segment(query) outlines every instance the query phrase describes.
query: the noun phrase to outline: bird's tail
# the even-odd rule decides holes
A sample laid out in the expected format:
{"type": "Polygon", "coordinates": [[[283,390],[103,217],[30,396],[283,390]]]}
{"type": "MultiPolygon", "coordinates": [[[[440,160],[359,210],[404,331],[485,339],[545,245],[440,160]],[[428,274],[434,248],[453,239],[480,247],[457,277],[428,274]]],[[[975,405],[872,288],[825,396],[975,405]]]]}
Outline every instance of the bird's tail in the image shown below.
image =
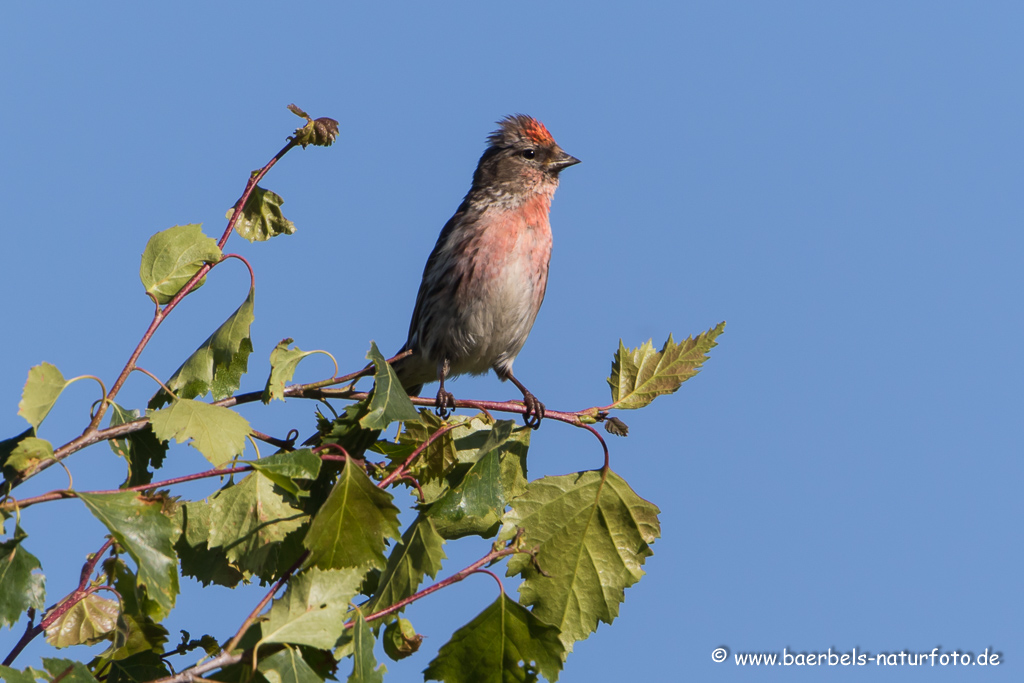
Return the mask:
{"type": "MultiPolygon", "coordinates": [[[[422,390],[424,384],[415,380],[411,375],[415,372],[415,362],[410,362],[416,357],[413,355],[407,355],[391,364],[392,368],[395,372],[404,389],[409,396],[418,396],[422,390]]],[[[408,350],[408,344],[399,349],[399,354],[408,350]]]]}

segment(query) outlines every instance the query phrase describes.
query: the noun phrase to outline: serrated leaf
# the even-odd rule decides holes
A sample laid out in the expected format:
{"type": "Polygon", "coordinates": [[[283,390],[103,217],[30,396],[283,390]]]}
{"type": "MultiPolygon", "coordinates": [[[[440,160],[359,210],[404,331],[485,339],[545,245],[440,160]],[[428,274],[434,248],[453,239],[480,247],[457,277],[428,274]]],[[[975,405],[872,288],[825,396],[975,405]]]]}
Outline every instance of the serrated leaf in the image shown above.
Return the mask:
{"type": "Polygon", "coordinates": [[[474,534],[489,538],[496,532],[508,502],[526,490],[526,459],[531,429],[517,428],[512,421],[498,421],[487,434],[487,438],[474,457],[475,461],[459,483],[450,489],[429,507],[428,514],[434,522],[440,535],[448,540],[474,534]]]}
{"type": "Polygon", "coordinates": [[[83,663],[66,659],[48,658],[42,659],[44,669],[55,678],[59,676],[61,683],[97,683],[96,679],[83,663]]]}
{"type": "Polygon", "coordinates": [[[311,562],[317,566],[326,569],[367,566],[382,567],[387,563],[384,556],[385,538],[399,539],[398,510],[393,504],[391,494],[375,486],[360,467],[349,461],[342,469],[329,495],[312,522],[303,543],[312,553],[311,562]]]}
{"type": "Polygon", "coordinates": [[[292,579],[285,594],[274,602],[261,626],[261,643],[284,643],[301,644],[322,649],[332,649],[344,630],[345,615],[349,608],[349,603],[356,593],[362,580],[363,569],[323,570],[313,567],[292,579]]]}
{"type": "MultiPolygon", "coordinates": [[[[178,369],[166,384],[178,398],[191,399],[211,393],[215,401],[229,397],[239,388],[241,376],[247,371],[247,360],[253,349],[250,337],[250,330],[254,317],[254,289],[251,287],[245,300],[224,323],[220,325],[178,369]]],[[[150,401],[149,408],[158,408],[174,400],[161,388],[150,401]]]]}
{"type": "Polygon", "coordinates": [[[242,237],[251,242],[264,241],[281,234],[293,234],[296,229],[294,223],[284,217],[281,208],[283,200],[277,193],[255,186],[250,194],[239,218],[235,225],[235,231],[242,237]]]}
{"type": "Polygon", "coordinates": [[[306,493],[299,488],[295,481],[296,479],[315,480],[319,474],[322,462],[320,458],[309,449],[300,449],[295,451],[284,453],[280,453],[260,459],[246,462],[251,465],[261,474],[278,486],[293,496],[297,497],[306,493]]]}
{"type": "MultiPolygon", "coordinates": [[[[141,259],[140,278],[147,292],[161,305],[169,303],[205,263],[216,263],[223,257],[217,242],[202,233],[200,224],[190,224],[170,228],[155,234],[149,240],[141,259]]],[[[203,284],[205,278],[196,284],[196,290],[203,284]]]]}
{"type": "Polygon", "coordinates": [[[45,577],[37,571],[41,569],[38,559],[22,547],[21,543],[28,536],[17,524],[12,538],[0,544],[0,625],[12,626],[18,622],[22,613],[31,608],[41,611],[45,606],[45,577]]]}
{"type": "Polygon", "coordinates": [[[557,629],[542,622],[528,610],[503,594],[469,623],[456,631],[423,673],[425,680],[437,680],[449,683],[504,683],[512,681],[536,681],[538,673],[553,683],[557,680],[562,667],[563,649],[557,629]]]}
{"type": "Polygon", "coordinates": [[[31,667],[24,671],[20,671],[7,666],[0,665],[0,680],[6,681],[6,683],[36,683],[36,677],[31,667]]]}
{"type": "Polygon", "coordinates": [[[298,650],[287,647],[260,661],[257,668],[270,683],[322,683],[322,679],[316,673],[305,661],[298,650]]]}
{"type": "Polygon", "coordinates": [[[288,346],[293,343],[293,339],[287,338],[277,344],[270,356],[271,370],[262,397],[263,403],[268,404],[273,399],[284,400],[284,389],[287,382],[291,380],[300,361],[306,357],[318,353],[317,351],[303,351],[297,347],[289,350],[288,346]]]}
{"type": "Polygon", "coordinates": [[[211,583],[233,588],[248,576],[236,568],[228,561],[225,548],[210,549],[208,543],[210,534],[212,506],[204,501],[194,501],[179,506],[177,520],[184,531],[175,546],[181,565],[182,574],[195,578],[205,586],[211,583]]]}
{"type": "Polygon", "coordinates": [[[211,498],[208,546],[212,549],[224,547],[227,559],[239,569],[262,576],[272,573],[277,563],[277,554],[286,536],[302,526],[309,516],[289,504],[274,489],[274,484],[266,478],[254,473],[247,476],[237,484],[225,486],[211,498]]]}
{"type": "Polygon", "coordinates": [[[38,365],[32,367],[29,371],[27,380],[23,388],[22,397],[18,406],[18,414],[27,420],[36,430],[58,399],[63,390],[69,383],[65,379],[59,369],[46,361],[38,365]]]}
{"type": "MultiPolygon", "coordinates": [[[[128,476],[120,488],[127,488],[151,483],[153,475],[149,468],[160,469],[167,450],[167,444],[156,438],[151,425],[147,425],[145,428],[131,433],[120,439],[112,439],[108,442],[114,453],[125,459],[128,465],[128,476]]],[[[114,427],[139,419],[142,415],[140,410],[129,411],[114,403],[110,402],[111,414],[109,426],[114,427]]]]}
{"type": "Polygon", "coordinates": [[[8,456],[4,465],[9,468],[20,473],[32,469],[41,462],[52,459],[54,455],[52,444],[46,440],[30,436],[19,441],[8,456]]]}
{"type": "Polygon", "coordinates": [[[624,589],[636,583],[643,575],[642,565],[652,553],[649,546],[660,534],[657,507],[636,495],[623,479],[610,470],[605,478],[600,471],[589,471],[569,475],[547,477],[531,482],[524,495],[512,501],[500,538],[510,538],[518,527],[523,529],[522,548],[538,548],[535,565],[530,557],[523,555],[510,556],[507,575],[520,574],[525,580],[520,587],[520,602],[531,607],[537,617],[559,629],[566,650],[596,630],[600,620],[610,624],[624,599],[624,589]]]}
{"type": "Polygon", "coordinates": [[[394,371],[380,352],[375,343],[371,341],[371,347],[366,356],[375,365],[374,386],[370,399],[368,412],[360,421],[360,425],[367,429],[385,429],[391,422],[405,420],[416,420],[419,415],[394,371]]]}
{"type": "Polygon", "coordinates": [[[613,361],[611,375],[608,380],[611,387],[612,401],[610,408],[625,409],[636,409],[646,406],[658,396],[675,392],[683,382],[697,374],[701,366],[707,358],[708,351],[717,345],[716,338],[724,331],[725,321],[709,330],[676,344],[671,335],[660,351],[655,351],[650,340],[636,349],[627,349],[620,340],[620,347],[613,361]]]}
{"type": "Polygon", "coordinates": [[[135,492],[126,492],[104,494],[77,492],[78,496],[92,513],[110,530],[118,544],[125,548],[137,565],[137,580],[139,587],[144,588],[155,613],[149,615],[161,621],[174,606],[176,596],[179,591],[177,561],[173,546],[180,532],[173,520],[163,513],[163,500],[143,498],[135,492]]]}
{"type": "Polygon", "coordinates": [[[353,669],[348,679],[348,683],[382,683],[386,668],[382,665],[378,667],[373,652],[375,642],[372,631],[366,623],[360,611],[356,611],[352,634],[353,658],[353,669]]]}
{"type": "Polygon", "coordinates": [[[244,451],[247,436],[250,431],[249,423],[239,414],[227,408],[188,399],[180,399],[172,403],[169,408],[146,411],[154,431],[160,441],[167,441],[174,437],[179,444],[191,440],[191,445],[201,452],[205,458],[218,468],[244,451]]]}
{"type": "MultiPolygon", "coordinates": [[[[392,550],[384,570],[379,579],[376,592],[366,609],[370,615],[390,606],[415,593],[426,574],[434,578],[440,570],[446,556],[443,549],[444,540],[436,530],[431,519],[421,514],[406,530],[399,543],[392,550]]],[[[383,619],[389,621],[396,617],[389,615],[383,619]]]]}
{"type": "Polygon", "coordinates": [[[142,651],[123,659],[112,661],[105,683],[144,683],[165,677],[170,675],[168,668],[158,652],[152,651],[142,651]]]}
{"type": "Polygon", "coordinates": [[[120,609],[118,601],[105,598],[93,593],[87,595],[64,613],[46,629],[46,642],[57,648],[63,648],[75,645],[92,645],[105,639],[115,629],[120,609]]]}

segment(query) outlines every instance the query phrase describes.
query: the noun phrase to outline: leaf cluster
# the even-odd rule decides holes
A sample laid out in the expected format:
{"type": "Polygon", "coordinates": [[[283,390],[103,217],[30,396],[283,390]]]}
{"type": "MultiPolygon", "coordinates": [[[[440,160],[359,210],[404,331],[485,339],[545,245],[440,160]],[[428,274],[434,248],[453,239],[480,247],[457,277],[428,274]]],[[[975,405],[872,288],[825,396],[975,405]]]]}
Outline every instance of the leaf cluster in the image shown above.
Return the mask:
{"type": "MultiPolygon", "coordinates": [[[[33,512],[11,497],[0,502],[2,520],[19,515],[0,541],[0,625],[14,626],[27,613],[30,633],[43,633],[54,648],[84,645],[105,647],[89,663],[44,658],[41,669],[0,667],[0,678],[9,682],[141,683],[170,675],[169,658],[200,649],[213,658],[199,673],[225,682],[316,683],[346,674],[349,681],[381,681],[386,670],[372,654],[378,636],[391,659],[413,656],[422,640],[405,611],[417,599],[507,559],[506,576],[518,579],[518,601],[503,592],[450,638],[424,670],[426,680],[463,681],[556,680],[574,644],[616,618],[627,588],[639,581],[660,531],[658,508],[638,495],[607,463],[595,470],[528,479],[532,431],[486,412],[442,420],[429,410],[417,410],[375,343],[367,353],[374,384],[367,395],[347,390],[353,401],[329,419],[319,415],[317,436],[303,448],[286,439],[275,454],[242,459],[257,431],[234,409],[253,348],[254,285],[240,305],[167,379],[146,407],[124,408],[113,401],[132,364],[89,416],[85,437],[107,441],[126,467],[118,491],[60,491],[104,525],[110,541],[84,564],[79,588],[47,608],[41,562],[25,548],[33,512]],[[163,622],[177,605],[181,576],[229,588],[255,581],[270,587],[269,604],[244,621],[234,638],[206,634],[171,647],[163,622]],[[214,469],[154,485],[154,474],[171,455],[171,441],[196,449],[214,469]],[[449,541],[484,538],[482,560],[443,577],[449,541]],[[219,488],[194,499],[178,498],[160,487],[208,478],[220,480],[219,488]],[[400,425],[395,439],[382,436],[395,422],[400,425]],[[111,415],[105,431],[97,424],[106,411],[111,415]]],[[[604,420],[622,435],[626,426],[607,411],[643,407],[696,374],[725,324],[677,344],[671,336],[659,352],[649,342],[633,350],[620,343],[610,377],[612,405],[576,414],[575,425],[604,420]]],[[[152,329],[224,259],[223,246],[192,224],[168,228],[149,239],[139,274],[145,293],[158,305],[152,329]]],[[[6,491],[80,448],[78,441],[56,449],[38,432],[69,381],[49,362],[30,369],[18,409],[30,428],[0,444],[6,491]]],[[[250,242],[295,232],[280,212],[281,198],[255,185],[263,173],[253,175],[230,225],[250,242]]],[[[269,353],[271,370],[257,398],[285,400],[298,364],[309,355],[286,338],[269,353]]],[[[337,134],[337,123],[293,109],[307,121],[286,146],[329,145],[337,134]]]]}

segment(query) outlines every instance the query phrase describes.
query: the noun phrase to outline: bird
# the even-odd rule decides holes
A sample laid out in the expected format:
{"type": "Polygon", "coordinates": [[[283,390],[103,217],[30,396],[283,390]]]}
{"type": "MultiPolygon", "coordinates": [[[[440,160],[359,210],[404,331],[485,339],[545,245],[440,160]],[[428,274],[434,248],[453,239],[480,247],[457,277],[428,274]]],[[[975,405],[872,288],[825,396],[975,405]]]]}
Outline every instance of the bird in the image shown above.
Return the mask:
{"type": "Polygon", "coordinates": [[[455,406],[455,398],[445,387],[446,380],[462,374],[481,375],[493,369],[500,381],[510,381],[522,392],[526,427],[538,428],[546,408],[513,374],[513,363],[528,337],[545,296],[552,245],[549,211],[561,171],[581,162],[561,149],[543,123],[530,116],[516,113],[499,120],[497,130],[490,134],[473,176],[471,187],[453,216],[445,223],[424,268],[405,344],[399,353],[411,352],[392,365],[406,393],[417,397],[426,383],[440,382],[435,404],[438,414],[445,419],[455,406]]]}

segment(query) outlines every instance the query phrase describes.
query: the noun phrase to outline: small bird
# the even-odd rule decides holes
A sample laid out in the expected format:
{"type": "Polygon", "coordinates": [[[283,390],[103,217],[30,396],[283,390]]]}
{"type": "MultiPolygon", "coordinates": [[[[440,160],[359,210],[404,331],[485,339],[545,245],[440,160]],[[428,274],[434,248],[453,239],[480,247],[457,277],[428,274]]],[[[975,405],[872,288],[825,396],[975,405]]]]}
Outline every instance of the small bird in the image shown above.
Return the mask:
{"type": "Polygon", "coordinates": [[[525,425],[536,429],[544,417],[545,407],[513,374],[513,362],[527,339],[545,295],[552,242],[549,213],[561,170],[580,162],[561,149],[541,121],[519,113],[501,120],[476,168],[471,187],[455,214],[447,221],[425,266],[404,349],[413,352],[392,366],[407,393],[418,396],[424,384],[437,380],[440,384],[436,399],[437,412],[445,418],[454,405],[454,396],[445,389],[445,380],[465,373],[480,375],[492,368],[502,381],[509,380],[523,393],[525,425]]]}

